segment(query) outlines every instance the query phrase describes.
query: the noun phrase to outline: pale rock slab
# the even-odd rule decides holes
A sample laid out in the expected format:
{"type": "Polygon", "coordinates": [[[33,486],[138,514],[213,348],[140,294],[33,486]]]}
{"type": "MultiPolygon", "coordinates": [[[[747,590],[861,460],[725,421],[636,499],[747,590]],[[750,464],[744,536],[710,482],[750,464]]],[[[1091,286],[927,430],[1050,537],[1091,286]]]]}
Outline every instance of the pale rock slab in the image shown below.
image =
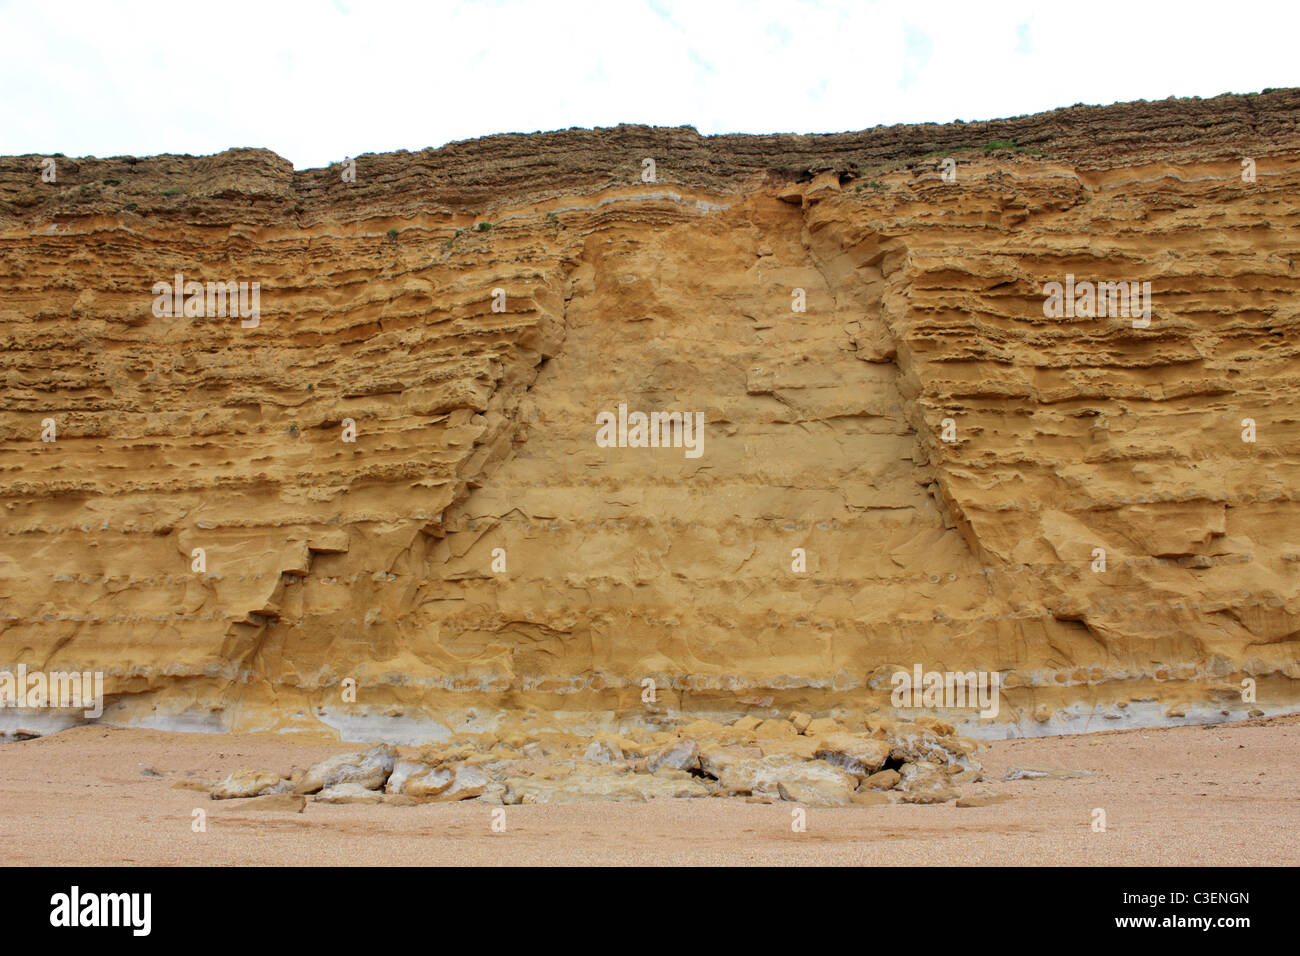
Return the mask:
{"type": "Polygon", "coordinates": [[[926,804],[946,802],[955,798],[957,794],[950,782],[950,778],[943,768],[928,761],[905,765],[900,772],[900,780],[895,789],[902,793],[901,802],[915,804],[926,804]]]}
{"type": "Polygon", "coordinates": [[[687,770],[699,767],[698,745],[693,739],[683,738],[664,745],[646,758],[647,771],[655,774],[660,768],[669,767],[678,770],[687,770]]]}
{"type": "Polygon", "coordinates": [[[832,764],[859,778],[864,778],[878,771],[890,757],[892,749],[888,742],[844,733],[835,733],[822,738],[814,755],[819,759],[832,764]]]}
{"type": "Polygon", "coordinates": [[[792,757],[772,756],[756,760],[736,762],[723,771],[718,783],[718,793],[725,795],[748,795],[774,797],[817,806],[848,806],[857,783],[854,777],[837,767],[818,761],[806,762],[792,757]]]}
{"type": "Polygon", "coordinates": [[[209,792],[212,799],[218,800],[254,797],[266,794],[285,792],[289,787],[289,781],[277,773],[269,771],[240,770],[234,772],[213,786],[209,792]]]}
{"type": "Polygon", "coordinates": [[[393,747],[386,744],[379,744],[363,752],[341,754],[326,759],[311,766],[295,789],[297,793],[308,794],[344,783],[355,783],[372,790],[382,788],[394,768],[397,754],[393,747]]]}
{"type": "Polygon", "coordinates": [[[378,804],[384,801],[385,795],[377,790],[371,789],[360,783],[350,782],[336,784],[320,791],[314,797],[314,802],[326,804],[378,804]]]}

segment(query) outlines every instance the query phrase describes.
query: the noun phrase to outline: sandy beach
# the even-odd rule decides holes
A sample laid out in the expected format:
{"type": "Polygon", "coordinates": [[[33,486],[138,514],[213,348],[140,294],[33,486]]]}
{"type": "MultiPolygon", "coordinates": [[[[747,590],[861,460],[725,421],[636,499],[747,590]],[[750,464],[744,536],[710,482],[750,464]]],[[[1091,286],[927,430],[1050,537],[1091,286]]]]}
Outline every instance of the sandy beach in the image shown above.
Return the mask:
{"type": "Polygon", "coordinates": [[[1208,727],[1191,726],[997,742],[981,754],[986,780],[962,788],[962,795],[1010,794],[1011,800],[984,807],[898,805],[807,810],[807,832],[792,832],[791,803],[758,804],[739,799],[665,799],[642,803],[593,802],[505,807],[506,831],[491,832],[493,806],[477,801],[409,807],[307,804],[303,813],[241,809],[239,800],[212,801],[203,793],[171,788],[180,778],[221,776],[238,769],[301,767],[357,745],[294,736],[181,734],[89,726],[0,748],[0,864],[14,865],[909,865],[996,864],[1159,865],[1272,865],[1300,863],[1300,714],[1208,727]],[[1003,781],[1008,769],[1025,765],[1092,772],[1092,777],[1003,781]],[[207,811],[207,831],[196,834],[191,825],[195,808],[207,811]],[[1106,832],[1093,830],[1094,809],[1105,810],[1106,832]]]}

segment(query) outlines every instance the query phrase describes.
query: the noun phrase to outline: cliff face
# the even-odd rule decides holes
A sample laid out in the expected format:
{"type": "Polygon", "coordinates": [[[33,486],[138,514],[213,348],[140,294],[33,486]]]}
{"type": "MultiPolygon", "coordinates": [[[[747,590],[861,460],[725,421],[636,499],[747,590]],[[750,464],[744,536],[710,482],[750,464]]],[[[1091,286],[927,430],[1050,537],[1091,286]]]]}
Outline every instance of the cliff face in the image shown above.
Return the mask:
{"type": "Polygon", "coordinates": [[[0,668],[104,671],[108,720],[243,730],[334,726],[351,736],[426,738],[532,709],[607,724],[675,714],[850,713],[888,705],[895,670],[1001,671],[1002,707],[983,732],[1053,732],[1286,710],[1300,699],[1298,334],[1300,89],[1251,96],[1072,109],[1000,122],[889,128],[829,136],[698,136],[693,130],[638,128],[499,136],[418,153],[359,156],[354,166],[298,172],[266,150],[234,150],[210,158],[54,159],[55,182],[42,182],[43,156],[0,158],[0,506],[0,668]],[[627,411],[703,413],[702,450],[600,446],[596,416],[627,411]],[[182,281],[260,283],[259,317],[156,316],[154,285],[182,281]],[[1149,281],[1150,326],[1125,315],[1045,315],[1045,285],[1149,281]]]}

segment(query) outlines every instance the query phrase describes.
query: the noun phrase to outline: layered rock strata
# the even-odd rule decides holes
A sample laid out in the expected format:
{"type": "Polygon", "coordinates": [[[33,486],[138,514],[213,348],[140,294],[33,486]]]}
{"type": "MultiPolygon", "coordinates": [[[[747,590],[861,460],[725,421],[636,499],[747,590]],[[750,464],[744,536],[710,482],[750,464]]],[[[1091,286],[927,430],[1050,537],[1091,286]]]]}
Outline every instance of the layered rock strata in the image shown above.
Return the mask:
{"type": "MultiPolygon", "coordinates": [[[[1050,732],[1280,712],[1300,699],[1297,377],[1300,90],[1074,109],[987,123],[895,127],[828,136],[718,136],[643,127],[502,136],[302,172],[266,150],[241,149],[205,158],[0,158],[0,509],[0,667],[105,673],[106,720],[198,729],[338,729],[345,737],[415,743],[504,726],[531,707],[596,730],[804,711],[819,717],[896,711],[892,675],[922,671],[995,673],[1002,687],[994,716],[931,701],[911,710],[954,721],[972,735],[1050,732]],[[702,414],[700,447],[602,447],[597,416],[624,411],[702,414]],[[157,315],[155,286],[155,282],[259,283],[260,315],[157,315]],[[1045,288],[1068,282],[1150,283],[1150,317],[1048,313],[1045,288]]],[[[42,715],[0,709],[0,721],[35,727],[42,715]]]]}

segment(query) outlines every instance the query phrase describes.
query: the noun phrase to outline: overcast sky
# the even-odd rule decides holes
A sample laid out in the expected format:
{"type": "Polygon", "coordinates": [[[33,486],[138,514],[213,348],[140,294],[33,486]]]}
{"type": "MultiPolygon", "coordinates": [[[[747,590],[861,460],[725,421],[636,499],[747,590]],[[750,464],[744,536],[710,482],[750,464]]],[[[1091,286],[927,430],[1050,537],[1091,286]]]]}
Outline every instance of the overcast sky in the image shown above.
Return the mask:
{"type": "Polygon", "coordinates": [[[258,0],[251,2],[0,0],[0,154],[147,155],[165,152],[207,154],[238,146],[268,147],[304,169],[362,153],[421,148],[489,134],[636,123],[695,126],[700,132],[833,132],[893,123],[988,119],[1072,105],[1238,92],[1300,84],[1300,2],[1053,2],[918,0],[907,2],[733,2],[729,0],[605,0],[593,3],[504,0],[405,3],[370,0],[258,0]]]}

